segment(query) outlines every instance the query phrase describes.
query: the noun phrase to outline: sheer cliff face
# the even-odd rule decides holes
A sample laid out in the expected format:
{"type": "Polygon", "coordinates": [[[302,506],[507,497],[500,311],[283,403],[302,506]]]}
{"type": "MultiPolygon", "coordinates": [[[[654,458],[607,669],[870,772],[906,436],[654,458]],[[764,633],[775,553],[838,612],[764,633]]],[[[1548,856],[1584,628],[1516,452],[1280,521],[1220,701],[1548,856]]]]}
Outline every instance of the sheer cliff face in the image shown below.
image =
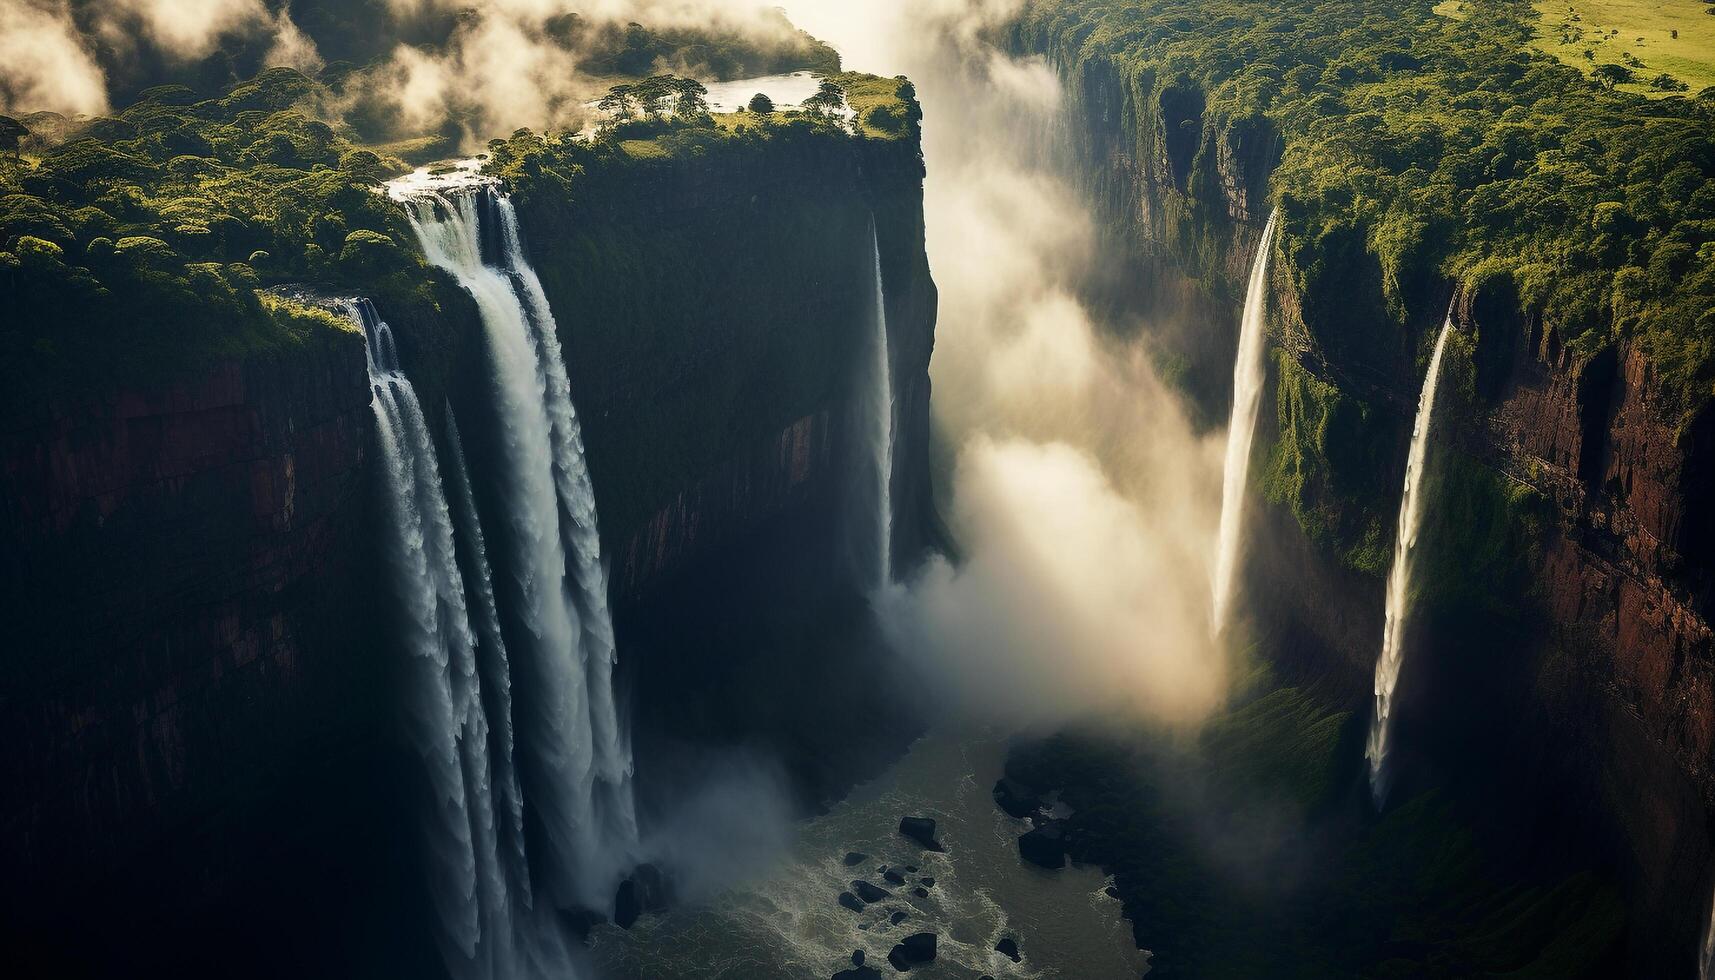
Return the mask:
{"type": "Polygon", "coordinates": [[[105,391],[46,403],[0,432],[0,506],[4,507],[0,602],[11,636],[4,704],[4,867],[74,871],[118,863],[168,830],[230,801],[238,786],[270,780],[293,759],[364,723],[351,700],[369,666],[352,657],[354,622],[363,597],[364,469],[370,421],[361,336],[345,334],[315,348],[218,366],[164,387],[105,391]]]}
{"type": "MultiPolygon", "coordinates": [[[[1706,905],[1707,807],[1715,797],[1715,663],[1709,621],[1712,539],[1702,503],[1715,488],[1715,422],[1707,409],[1683,424],[1664,407],[1647,358],[1627,343],[1581,359],[1553,323],[1521,322],[1513,298],[1478,289],[1457,296],[1454,321],[1476,347],[1466,362],[1471,399],[1448,434],[1460,450],[1493,473],[1537,492],[1549,516],[1539,547],[1526,557],[1530,582],[1515,611],[1535,639],[1492,650],[1475,697],[1517,722],[1492,733],[1503,740],[1495,760],[1553,772],[1525,781],[1563,789],[1594,824],[1612,833],[1613,862],[1630,881],[1645,943],[1691,949],[1706,905]]],[[[1194,92],[1139,94],[1098,62],[1080,67],[1071,87],[1077,109],[1071,133],[1082,177],[1126,253],[1147,270],[1143,301],[1191,301],[1208,316],[1216,338],[1234,337],[1247,264],[1267,215],[1261,197],[1280,154],[1278,140],[1260,122],[1204,115],[1194,92]]],[[[1366,417],[1363,451],[1388,461],[1402,460],[1422,367],[1416,352],[1440,321],[1441,310],[1418,311],[1407,332],[1376,330],[1382,299],[1365,291],[1360,270],[1339,296],[1307,291],[1293,264],[1315,256],[1287,256],[1271,283],[1272,341],[1303,373],[1366,417]]],[[[1316,573],[1270,578],[1265,611],[1291,667],[1337,680],[1356,700],[1366,691],[1380,633],[1382,590],[1378,577],[1351,569],[1345,551],[1311,543],[1285,508],[1269,507],[1262,562],[1295,569],[1314,563],[1316,573]]],[[[1190,393],[1212,418],[1227,396],[1219,384],[1197,387],[1230,366],[1231,344],[1190,343],[1190,393]]],[[[1365,519],[1391,514],[1397,503],[1397,472],[1380,483],[1385,492],[1318,503],[1365,519]]],[[[1265,436],[1279,440],[1284,419],[1264,422],[1265,436]]],[[[1357,270],[1362,256],[1333,263],[1357,270]]]]}
{"type": "MultiPolygon", "coordinates": [[[[385,609],[376,586],[373,425],[361,335],[351,332],[306,349],[223,364],[150,389],[96,391],[43,405],[0,429],[0,607],[15,640],[0,694],[6,794],[0,801],[0,868],[10,880],[55,886],[13,892],[50,918],[91,894],[111,895],[117,877],[142,867],[196,882],[196,895],[159,914],[187,924],[182,908],[254,893],[262,879],[250,852],[280,848],[279,832],[302,835],[327,865],[313,873],[358,879],[349,839],[408,818],[387,808],[387,743],[394,718],[385,609]]],[[[670,596],[706,593],[758,539],[782,540],[799,579],[834,579],[856,431],[864,345],[873,336],[874,240],[879,240],[899,414],[896,554],[911,555],[928,539],[928,371],[936,301],[923,247],[921,164],[915,139],[867,142],[816,138],[742,160],[718,148],[696,161],[613,170],[578,186],[577,200],[521,200],[528,245],[557,312],[595,484],[625,667],[628,624],[673,618],[670,596]]],[[[441,280],[400,307],[376,296],[428,414],[454,403],[478,480],[489,434],[471,386],[488,384],[482,330],[469,296],[441,280]]],[[[758,589],[718,617],[756,616],[770,596],[758,589]]],[[[272,893],[270,909],[297,900],[272,893]]],[[[383,836],[377,852],[403,846],[383,836]]]]}

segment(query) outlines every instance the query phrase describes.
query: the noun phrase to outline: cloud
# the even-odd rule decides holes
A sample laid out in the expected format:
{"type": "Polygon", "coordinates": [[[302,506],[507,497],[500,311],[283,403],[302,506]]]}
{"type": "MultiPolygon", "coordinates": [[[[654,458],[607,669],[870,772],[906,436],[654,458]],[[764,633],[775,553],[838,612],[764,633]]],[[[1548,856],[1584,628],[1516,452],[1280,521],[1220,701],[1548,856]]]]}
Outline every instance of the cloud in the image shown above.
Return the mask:
{"type": "Polygon", "coordinates": [[[32,2],[28,0],[0,0],[0,110],[12,115],[44,109],[69,114],[98,114],[107,109],[106,85],[102,73],[72,21],[65,2],[32,2]]]}

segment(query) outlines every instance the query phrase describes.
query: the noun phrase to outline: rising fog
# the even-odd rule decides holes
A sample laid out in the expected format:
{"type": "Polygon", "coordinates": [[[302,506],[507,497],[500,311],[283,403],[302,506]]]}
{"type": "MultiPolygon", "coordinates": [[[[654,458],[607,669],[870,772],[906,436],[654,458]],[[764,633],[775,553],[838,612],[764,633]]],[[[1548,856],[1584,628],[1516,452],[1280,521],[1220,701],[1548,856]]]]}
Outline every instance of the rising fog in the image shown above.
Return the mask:
{"type": "Polygon", "coordinates": [[[983,43],[981,29],[1005,15],[1013,4],[899,0],[861,7],[831,0],[801,0],[786,7],[795,23],[838,46],[852,69],[911,75],[924,105],[928,250],[941,298],[933,373],[936,418],[958,457],[941,499],[963,554],[958,567],[938,559],[882,602],[893,637],[939,694],[976,719],[1036,728],[1117,710],[1170,724],[1194,723],[1222,701],[1227,662],[1210,637],[1210,572],[1220,505],[1221,440],[1194,432],[1177,397],[1158,381],[1141,346],[1097,321],[1078,298],[1102,260],[1083,201],[1048,155],[1062,98],[1056,74],[1042,62],[1010,60],[983,43]]]}

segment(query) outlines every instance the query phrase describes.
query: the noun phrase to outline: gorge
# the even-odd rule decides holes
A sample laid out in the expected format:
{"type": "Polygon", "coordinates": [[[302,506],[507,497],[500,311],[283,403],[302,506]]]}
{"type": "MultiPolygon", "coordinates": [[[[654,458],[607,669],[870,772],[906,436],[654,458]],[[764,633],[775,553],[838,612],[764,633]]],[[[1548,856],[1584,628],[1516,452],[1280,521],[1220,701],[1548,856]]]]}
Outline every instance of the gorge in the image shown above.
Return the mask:
{"type": "MultiPolygon", "coordinates": [[[[1617,16],[1603,3],[1552,29],[1530,4],[1087,0],[852,5],[803,0],[760,14],[744,3],[234,3],[224,27],[163,4],[208,41],[166,30],[150,5],[0,4],[0,25],[66,58],[0,64],[0,108],[22,128],[0,177],[0,604],[15,645],[1,689],[6,962],[20,975],[199,974],[634,978],[1302,976],[1707,976],[1715,869],[1715,659],[1709,621],[1715,170],[1710,96],[1621,79],[1554,41],[1617,16]]],[[[1651,65],[1699,37],[1689,17],[1630,46],[1651,65]]]]}

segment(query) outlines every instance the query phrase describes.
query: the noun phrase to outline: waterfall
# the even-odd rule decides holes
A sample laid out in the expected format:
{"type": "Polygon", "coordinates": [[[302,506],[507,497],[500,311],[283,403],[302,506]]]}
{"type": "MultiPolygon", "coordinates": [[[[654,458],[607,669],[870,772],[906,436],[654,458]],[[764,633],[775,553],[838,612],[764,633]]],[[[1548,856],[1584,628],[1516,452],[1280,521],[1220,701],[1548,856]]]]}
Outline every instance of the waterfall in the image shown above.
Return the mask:
{"type": "Polygon", "coordinates": [[[429,262],[453,275],[475,299],[487,338],[500,487],[506,580],[515,588],[516,602],[505,644],[520,683],[510,688],[522,795],[531,815],[531,866],[558,904],[607,909],[619,879],[636,857],[638,834],[631,785],[631,750],[618,716],[612,678],[616,655],[593,494],[555,322],[538,279],[525,258],[512,205],[493,183],[473,179],[462,186],[394,186],[429,262]]]}
{"type": "Polygon", "coordinates": [[[1234,369],[1233,399],[1224,467],[1222,499],[1213,587],[1213,632],[1217,638],[1226,631],[1236,588],[1242,541],[1242,525],[1252,444],[1265,375],[1264,340],[1268,268],[1278,216],[1278,210],[1267,220],[1251,270],[1234,369]]]}
{"type": "Polygon", "coordinates": [[[1715,980],[1715,896],[1711,900],[1710,922],[1704,934],[1698,962],[1699,968],[1699,980],[1715,980]]]}
{"type": "Polygon", "coordinates": [[[871,222],[874,274],[872,348],[869,365],[872,376],[865,395],[867,421],[868,453],[872,464],[875,493],[874,511],[875,527],[875,586],[884,588],[892,583],[892,537],[893,531],[892,482],[896,416],[893,393],[885,295],[877,231],[872,215],[871,222]]]}
{"type": "Polygon", "coordinates": [[[1374,685],[1374,708],[1366,748],[1373,797],[1378,808],[1385,799],[1389,776],[1386,766],[1393,700],[1403,662],[1405,626],[1409,611],[1412,561],[1423,517],[1422,492],[1441,362],[1446,343],[1453,329],[1451,311],[1439,335],[1427,371],[1415,419],[1399,516],[1395,550],[1387,583],[1383,647],[1377,663],[1374,685]]]}
{"type": "MultiPolygon", "coordinates": [[[[366,300],[345,304],[346,313],[364,329],[386,511],[391,533],[387,537],[387,562],[400,616],[400,633],[410,660],[404,673],[409,688],[403,700],[408,737],[421,756],[432,802],[426,813],[431,900],[439,918],[441,943],[450,965],[485,965],[487,969],[455,970],[458,975],[491,976],[510,974],[515,886],[521,880],[522,860],[503,862],[491,785],[490,733],[478,666],[478,637],[472,628],[463,575],[459,569],[452,521],[432,438],[413,387],[400,369],[392,331],[366,300]]],[[[523,847],[509,820],[508,848],[523,847]]],[[[499,769],[509,773],[511,763],[503,743],[499,769]]],[[[489,593],[489,584],[478,576],[479,604],[489,593]]],[[[515,801],[507,800],[510,819],[515,801]]]]}

